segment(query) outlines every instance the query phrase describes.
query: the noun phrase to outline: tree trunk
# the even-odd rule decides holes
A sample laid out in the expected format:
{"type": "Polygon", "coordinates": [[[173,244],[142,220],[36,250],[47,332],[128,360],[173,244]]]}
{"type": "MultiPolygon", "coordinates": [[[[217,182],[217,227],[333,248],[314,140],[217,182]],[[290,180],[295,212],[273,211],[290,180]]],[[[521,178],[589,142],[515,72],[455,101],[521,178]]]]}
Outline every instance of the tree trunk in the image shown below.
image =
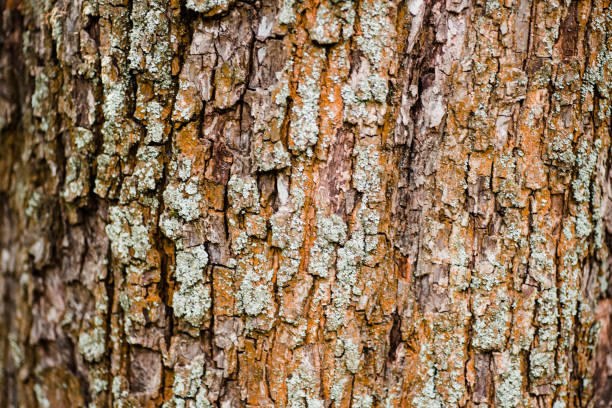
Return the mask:
{"type": "Polygon", "coordinates": [[[55,0],[0,0],[0,229],[0,406],[39,407],[382,407],[522,407],[612,407],[612,300],[611,296],[612,180],[610,172],[612,56],[612,6],[609,0],[406,0],[55,0]]]}

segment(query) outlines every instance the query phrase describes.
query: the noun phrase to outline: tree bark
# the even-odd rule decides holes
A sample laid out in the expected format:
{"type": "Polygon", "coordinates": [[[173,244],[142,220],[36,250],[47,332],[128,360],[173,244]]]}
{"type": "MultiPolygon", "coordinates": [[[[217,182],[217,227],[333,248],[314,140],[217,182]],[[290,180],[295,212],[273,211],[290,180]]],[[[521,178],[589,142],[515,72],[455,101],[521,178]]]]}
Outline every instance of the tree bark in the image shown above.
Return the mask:
{"type": "Polygon", "coordinates": [[[0,406],[39,407],[403,407],[597,408],[612,407],[612,306],[609,249],[612,244],[612,180],[610,176],[612,53],[612,8],[609,0],[259,0],[0,0],[0,251],[0,406]]]}

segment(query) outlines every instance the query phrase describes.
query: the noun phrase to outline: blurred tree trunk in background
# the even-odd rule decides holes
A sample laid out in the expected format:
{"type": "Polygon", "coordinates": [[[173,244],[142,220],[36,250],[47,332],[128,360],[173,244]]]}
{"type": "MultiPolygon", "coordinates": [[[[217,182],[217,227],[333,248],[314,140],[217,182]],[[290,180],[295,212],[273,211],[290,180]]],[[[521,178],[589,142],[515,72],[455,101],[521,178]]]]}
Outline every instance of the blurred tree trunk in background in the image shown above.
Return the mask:
{"type": "Polygon", "coordinates": [[[528,407],[612,407],[612,340],[609,248],[612,244],[612,180],[609,174],[611,133],[612,11],[610,0],[258,0],[0,0],[0,406],[41,407],[356,407],[528,407]]]}

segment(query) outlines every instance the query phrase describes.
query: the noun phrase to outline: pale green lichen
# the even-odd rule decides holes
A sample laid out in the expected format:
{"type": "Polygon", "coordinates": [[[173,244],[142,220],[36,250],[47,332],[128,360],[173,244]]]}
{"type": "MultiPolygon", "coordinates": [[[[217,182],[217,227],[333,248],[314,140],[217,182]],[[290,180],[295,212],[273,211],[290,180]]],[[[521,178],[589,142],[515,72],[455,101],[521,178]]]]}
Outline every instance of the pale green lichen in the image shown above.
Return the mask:
{"type": "Polygon", "coordinates": [[[35,78],[35,83],[34,92],[31,98],[31,104],[32,110],[34,115],[43,119],[43,123],[40,125],[42,131],[47,131],[48,124],[44,114],[44,102],[48,99],[49,93],[49,89],[50,79],[46,73],[41,70],[39,74],[35,78]]]}
{"type": "Polygon", "coordinates": [[[547,376],[554,372],[554,352],[550,351],[544,351],[540,349],[536,349],[531,352],[529,356],[529,360],[530,364],[529,369],[529,374],[531,379],[534,380],[547,376]]]}
{"type": "Polygon", "coordinates": [[[134,176],[137,180],[138,191],[142,193],[148,191],[155,190],[157,186],[157,181],[161,178],[162,172],[162,164],[159,159],[161,154],[161,148],[158,146],[141,146],[138,151],[137,154],[138,163],[134,172],[134,176]]]}
{"type": "MultiPolygon", "coordinates": [[[[314,24],[309,30],[309,34],[314,41],[320,44],[333,44],[339,41],[341,37],[348,40],[353,34],[353,26],[355,19],[355,13],[353,1],[343,1],[339,7],[333,4],[329,8],[327,2],[321,2],[318,7],[314,24]]],[[[332,2],[337,4],[337,1],[332,2]]]]}
{"type": "Polygon", "coordinates": [[[160,218],[159,224],[160,228],[164,234],[166,236],[171,239],[175,240],[179,238],[181,230],[183,224],[178,218],[169,216],[163,214],[160,218]]]}
{"type": "Polygon", "coordinates": [[[166,188],[163,194],[164,201],[169,208],[176,211],[180,217],[187,221],[192,221],[196,219],[200,216],[200,211],[199,207],[202,200],[202,195],[198,192],[197,181],[195,180],[191,180],[186,183],[169,184],[166,188]]]}
{"type": "Polygon", "coordinates": [[[439,393],[437,392],[435,382],[435,370],[432,366],[427,372],[427,379],[419,393],[413,398],[412,403],[415,408],[442,408],[445,406],[443,401],[439,393]]]}
{"type": "Polygon", "coordinates": [[[282,4],[278,14],[278,19],[281,24],[290,24],[296,22],[296,17],[294,8],[295,0],[282,0],[282,4]]]}
{"type": "Polygon", "coordinates": [[[591,233],[593,231],[593,227],[590,221],[589,216],[586,211],[582,210],[577,213],[576,217],[571,218],[573,219],[575,226],[575,230],[578,237],[588,237],[591,233]]]}
{"type": "Polygon", "coordinates": [[[260,197],[256,180],[250,176],[246,176],[232,175],[227,184],[227,194],[229,203],[234,214],[239,214],[248,209],[252,212],[257,213],[260,207],[259,201],[260,197]]]}
{"type": "Polygon", "coordinates": [[[178,251],[176,258],[175,278],[180,285],[179,290],[174,293],[173,298],[173,307],[175,316],[182,318],[195,327],[199,327],[210,309],[212,302],[210,290],[210,285],[205,284],[204,269],[208,262],[208,256],[203,245],[200,245],[195,247],[184,250],[178,251]]]}
{"type": "Polygon", "coordinates": [[[162,116],[162,110],[163,108],[158,102],[154,101],[147,104],[146,114],[147,112],[147,123],[146,128],[147,132],[145,140],[146,143],[162,143],[165,139],[165,128],[162,116]]]}
{"type": "Polygon", "coordinates": [[[538,324],[538,337],[541,347],[553,351],[557,344],[558,332],[557,326],[558,320],[558,302],[557,289],[555,288],[545,290],[541,291],[537,301],[538,306],[537,310],[536,321],[538,324]]]}
{"type": "MultiPolygon", "coordinates": [[[[378,227],[380,220],[380,216],[377,211],[371,209],[365,206],[361,206],[357,213],[357,214],[361,227],[366,235],[376,235],[378,232],[378,227]]],[[[375,181],[370,181],[366,184],[371,187],[378,186],[379,180],[377,174],[373,177],[375,181]]]]}
{"type": "Polygon", "coordinates": [[[212,304],[210,286],[199,282],[191,286],[181,286],[178,291],[173,294],[173,305],[174,315],[185,320],[195,327],[200,327],[205,317],[210,310],[212,304]]]}
{"type": "Polygon", "coordinates": [[[364,200],[369,201],[376,197],[380,193],[381,187],[380,171],[381,167],[380,162],[380,154],[376,147],[371,145],[364,146],[360,145],[355,147],[354,153],[355,157],[355,167],[353,175],[353,184],[356,189],[364,194],[364,200]]]}
{"type": "Polygon", "coordinates": [[[508,356],[504,353],[503,357],[506,361],[506,365],[501,371],[500,369],[498,384],[496,387],[495,394],[497,406],[501,408],[513,408],[520,405],[522,394],[522,380],[523,380],[520,368],[520,359],[516,356],[508,356]]]}
{"type": "Polygon", "coordinates": [[[272,297],[267,287],[263,285],[259,285],[253,282],[259,282],[259,278],[252,274],[247,272],[247,274],[244,278],[241,284],[238,295],[239,302],[239,306],[243,309],[245,313],[251,316],[256,316],[264,312],[268,308],[272,301],[272,297]]]}
{"type": "Polygon", "coordinates": [[[473,325],[474,335],[472,341],[472,346],[477,349],[485,351],[497,350],[501,350],[506,340],[506,335],[510,324],[511,318],[510,308],[511,304],[505,289],[499,286],[495,298],[496,300],[494,305],[489,305],[484,314],[475,316],[475,321],[473,325]]]}
{"type": "Polygon", "coordinates": [[[367,2],[361,2],[359,12],[361,27],[361,34],[357,38],[357,44],[367,57],[372,65],[378,68],[383,59],[383,52],[390,42],[390,36],[392,32],[391,25],[388,20],[389,4],[385,1],[379,1],[367,2]]]}
{"type": "Polygon", "coordinates": [[[558,401],[557,399],[553,405],[553,408],[566,408],[566,404],[564,400],[558,399],[558,401]]]}
{"type": "Polygon", "coordinates": [[[302,244],[302,236],[304,228],[304,223],[298,213],[292,210],[288,207],[282,207],[270,218],[270,222],[272,234],[272,245],[279,248],[293,250],[297,250],[301,248],[302,244]]]}
{"type": "MultiPolygon", "coordinates": [[[[109,122],[111,122],[118,119],[125,107],[126,93],[126,85],[120,81],[116,81],[108,84],[104,94],[104,102],[102,107],[105,119],[109,122]]],[[[105,56],[102,61],[102,64],[112,65],[110,58],[105,56]]],[[[104,151],[108,154],[113,154],[115,151],[104,151]]]]}
{"type": "Polygon", "coordinates": [[[368,207],[368,203],[376,201],[381,190],[379,152],[374,145],[355,146],[356,161],[353,176],[353,184],[357,190],[363,192],[362,203],[357,212],[357,217],[353,232],[348,240],[337,252],[336,269],[336,281],[332,291],[332,307],[327,310],[327,329],[335,330],[344,323],[345,308],[350,304],[352,295],[361,295],[361,290],[356,287],[358,269],[362,263],[370,264],[371,260],[368,256],[378,245],[377,233],[380,216],[376,211],[368,207]]]}
{"type": "Polygon", "coordinates": [[[268,268],[264,254],[259,253],[252,255],[252,259],[246,259],[238,263],[237,270],[237,276],[243,276],[237,295],[237,303],[238,309],[251,316],[256,316],[263,313],[271,307],[273,303],[271,282],[273,277],[273,270],[268,268]]]}
{"type": "Polygon", "coordinates": [[[115,376],[112,381],[111,392],[113,397],[114,407],[121,408],[127,406],[126,399],[129,393],[128,390],[128,383],[126,378],[122,376],[115,376]]]}
{"type": "Polygon", "coordinates": [[[470,287],[474,289],[478,289],[485,292],[489,292],[502,283],[506,268],[500,264],[490,255],[487,260],[483,262],[479,262],[477,269],[472,272],[472,277],[470,283],[470,287]]]}
{"type": "Polygon", "coordinates": [[[341,402],[347,380],[345,377],[342,378],[333,382],[331,387],[330,390],[330,399],[334,402],[335,406],[339,406],[341,402]]]}
{"type": "Polygon", "coordinates": [[[315,41],[321,44],[332,44],[338,41],[339,39],[341,28],[341,23],[339,20],[327,6],[326,2],[322,2],[318,5],[315,21],[313,26],[309,31],[310,37],[315,41]]]}
{"type": "Polygon", "coordinates": [[[83,159],[83,158],[74,155],[69,157],[66,162],[66,172],[65,176],[64,187],[61,193],[61,197],[68,202],[73,202],[76,198],[84,196],[89,182],[88,178],[89,174],[89,169],[83,159]]]}
{"type": "Polygon", "coordinates": [[[352,373],[355,374],[359,368],[360,362],[361,353],[358,346],[350,339],[345,339],[342,343],[344,351],[344,359],[347,370],[352,373]]]}
{"type": "Polygon", "coordinates": [[[287,408],[324,408],[324,401],[319,398],[318,391],[318,382],[317,384],[318,375],[309,357],[303,355],[299,367],[289,375],[286,383],[287,387],[287,408]]]}
{"type": "Polygon", "coordinates": [[[31,217],[35,215],[37,211],[40,206],[41,200],[41,195],[36,191],[32,191],[27,201],[27,203],[24,211],[26,215],[26,216],[31,217]]]}
{"type": "Polygon", "coordinates": [[[232,251],[237,255],[242,253],[247,247],[249,240],[247,233],[243,230],[237,237],[233,239],[231,244],[232,246],[232,251]]]}
{"type": "Polygon", "coordinates": [[[186,157],[181,157],[179,156],[176,162],[176,175],[181,181],[186,181],[190,178],[192,169],[192,160],[186,157]]]}
{"type": "Polygon", "coordinates": [[[39,384],[35,384],[33,388],[34,388],[34,393],[39,407],[42,408],[51,408],[51,404],[48,398],[41,385],[39,384]]]}
{"type": "Polygon", "coordinates": [[[353,398],[352,408],[369,408],[373,407],[374,400],[373,399],[371,395],[354,395],[353,398]]]}
{"type": "Polygon", "coordinates": [[[555,268],[553,261],[553,254],[550,253],[547,245],[549,242],[545,236],[535,228],[529,237],[530,252],[530,268],[531,274],[543,287],[547,288],[551,287],[553,283],[550,277],[555,268]]]}
{"type": "Polygon", "coordinates": [[[151,248],[151,244],[148,230],[148,226],[144,225],[143,214],[134,207],[113,206],[109,210],[109,215],[110,223],[104,228],[111,242],[111,246],[114,256],[124,262],[129,262],[131,255],[136,259],[145,260],[148,252],[151,248]]]}
{"type": "Polygon", "coordinates": [[[301,258],[298,250],[293,250],[289,249],[287,250],[283,250],[283,257],[280,262],[277,275],[277,282],[280,287],[285,287],[290,281],[298,272],[301,258]]]}
{"type": "Polygon", "coordinates": [[[604,42],[603,46],[597,56],[594,64],[587,67],[582,79],[581,96],[583,101],[587,98],[589,94],[592,94],[596,86],[601,88],[602,93],[605,93],[609,85],[604,81],[607,77],[605,73],[610,70],[610,65],[612,62],[612,53],[608,43],[604,42]]]}
{"type": "Polygon", "coordinates": [[[75,127],[73,131],[74,148],[76,152],[83,153],[92,153],[95,148],[95,144],[94,143],[95,137],[92,131],[86,128],[80,127],[75,127]]]}
{"type": "Polygon", "coordinates": [[[271,144],[271,148],[255,148],[254,156],[257,169],[260,171],[266,172],[274,170],[279,170],[290,166],[291,162],[289,154],[281,142],[280,141],[271,144]]]}
{"type": "Polygon", "coordinates": [[[173,389],[174,396],[184,398],[194,398],[200,390],[202,383],[202,378],[205,373],[206,362],[204,356],[197,356],[190,361],[188,365],[184,366],[180,366],[175,369],[174,381],[172,391],[173,389]]]}
{"type": "MultiPolygon", "coordinates": [[[[131,69],[144,71],[146,77],[153,79],[158,87],[168,89],[172,83],[171,74],[171,64],[165,63],[168,54],[172,52],[169,39],[170,29],[169,20],[165,13],[165,4],[159,0],[134,0],[131,9],[131,16],[132,27],[130,31],[130,48],[128,56],[129,65],[131,69]]],[[[159,118],[153,118],[149,116],[145,124],[150,131],[149,125],[160,127],[159,118]]],[[[147,143],[163,136],[155,130],[154,133],[147,133],[147,143]]],[[[137,96],[143,95],[138,91],[137,96]]],[[[154,100],[151,104],[158,104],[154,100]]]]}
{"type": "MultiPolygon", "coordinates": [[[[289,133],[290,147],[298,152],[305,152],[317,143],[319,135],[318,119],[319,113],[319,100],[321,92],[320,79],[324,68],[325,54],[325,50],[320,48],[316,48],[309,50],[313,55],[309,65],[310,71],[304,70],[303,75],[298,85],[297,92],[300,99],[293,105],[291,123],[289,133]]],[[[305,59],[311,56],[306,54],[305,59]]]]}
{"type": "Polygon", "coordinates": [[[106,342],[105,338],[106,334],[105,330],[101,327],[97,327],[87,332],[81,332],[79,336],[78,347],[79,345],[79,351],[87,361],[92,362],[100,361],[106,350],[106,342]]]}
{"type": "Polygon", "coordinates": [[[347,227],[341,217],[334,215],[327,217],[317,214],[317,236],[310,251],[310,260],[308,268],[310,274],[322,277],[327,277],[329,269],[332,265],[335,248],[334,244],[343,243],[346,239],[347,227]]]}
{"type": "Polygon", "coordinates": [[[589,201],[590,195],[590,181],[596,164],[599,151],[601,147],[601,140],[597,139],[594,143],[593,149],[589,153],[586,142],[581,143],[576,156],[576,164],[578,171],[577,177],[572,181],[573,195],[575,200],[580,203],[589,201]]]}
{"type": "Polygon", "coordinates": [[[454,227],[453,234],[451,240],[456,251],[456,256],[452,258],[451,265],[461,266],[465,267],[468,266],[468,255],[465,248],[465,241],[456,235],[456,230],[454,227]]]}
{"type": "Polygon", "coordinates": [[[207,397],[208,390],[205,383],[206,365],[205,358],[201,356],[197,356],[188,365],[175,367],[174,383],[172,388],[173,394],[173,398],[162,406],[164,408],[183,408],[187,407],[202,408],[211,408],[212,406],[207,397]]]}
{"type": "MultiPolygon", "coordinates": [[[[274,99],[275,103],[280,106],[286,106],[286,102],[290,95],[289,84],[288,80],[284,79],[282,82],[274,99]]],[[[289,71],[293,66],[293,61],[289,60],[285,71],[289,71]]]]}
{"type": "Polygon", "coordinates": [[[194,285],[196,282],[204,280],[204,269],[208,262],[208,255],[203,245],[199,245],[194,247],[179,251],[177,250],[175,276],[176,280],[183,285],[194,285]]]}
{"type": "Polygon", "coordinates": [[[386,102],[388,91],[388,81],[377,74],[370,75],[366,72],[362,72],[357,84],[352,86],[348,84],[344,85],[341,90],[341,94],[344,104],[344,119],[350,123],[357,124],[363,122],[367,124],[379,123],[385,111],[384,104],[382,109],[372,109],[373,107],[367,104],[371,101],[382,104],[386,102]]]}
{"type": "Polygon", "coordinates": [[[98,377],[94,377],[90,385],[91,391],[93,395],[96,395],[108,390],[108,382],[106,379],[98,377]]]}
{"type": "Polygon", "coordinates": [[[336,264],[337,265],[336,284],[332,292],[333,308],[328,312],[327,321],[328,327],[333,331],[343,324],[344,318],[344,311],[351,301],[351,296],[357,280],[357,268],[360,262],[366,254],[365,249],[365,238],[361,230],[356,232],[346,243],[344,247],[340,248],[337,252],[338,256],[336,264]]]}

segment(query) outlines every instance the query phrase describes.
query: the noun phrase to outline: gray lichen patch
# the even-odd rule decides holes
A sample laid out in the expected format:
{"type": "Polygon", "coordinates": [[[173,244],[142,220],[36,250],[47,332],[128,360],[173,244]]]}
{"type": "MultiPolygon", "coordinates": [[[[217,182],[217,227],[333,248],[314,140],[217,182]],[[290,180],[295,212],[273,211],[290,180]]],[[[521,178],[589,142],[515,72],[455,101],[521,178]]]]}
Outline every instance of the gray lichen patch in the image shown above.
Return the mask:
{"type": "Polygon", "coordinates": [[[576,163],[578,174],[576,178],[572,181],[573,195],[575,200],[580,203],[589,201],[590,197],[590,188],[591,178],[596,165],[599,152],[601,145],[601,140],[597,139],[594,143],[589,153],[588,145],[584,142],[580,144],[576,157],[576,163]]]}
{"type": "Polygon", "coordinates": [[[394,31],[394,27],[389,19],[389,5],[386,1],[375,0],[360,2],[359,13],[359,19],[361,26],[361,34],[356,37],[357,44],[367,57],[372,65],[377,68],[379,67],[384,58],[386,43],[387,45],[390,41],[394,31]]]}
{"type": "Polygon", "coordinates": [[[66,169],[65,184],[61,194],[66,202],[74,202],[77,198],[86,196],[89,190],[89,183],[90,169],[88,164],[84,158],[74,155],[68,158],[66,162],[66,169]]]}
{"type": "Polygon", "coordinates": [[[310,250],[310,262],[308,265],[308,272],[315,276],[319,276],[323,278],[327,278],[329,273],[329,268],[333,266],[333,257],[335,249],[334,247],[324,240],[317,238],[314,243],[314,244],[310,250]]]}
{"type": "Polygon", "coordinates": [[[311,360],[313,357],[301,352],[300,361],[299,366],[294,370],[287,382],[287,408],[322,408],[325,402],[319,398],[319,376],[311,360]]]}
{"type": "Polygon", "coordinates": [[[208,408],[212,407],[208,398],[208,388],[206,385],[206,363],[205,356],[197,356],[186,365],[182,365],[175,367],[174,374],[174,382],[172,387],[173,395],[173,399],[164,404],[162,408],[180,408],[190,406],[201,408],[208,408]]]}
{"type": "Polygon", "coordinates": [[[186,7],[200,13],[202,13],[206,16],[211,16],[228,10],[231,5],[236,1],[234,0],[186,0],[186,7]]]}
{"type": "Polygon", "coordinates": [[[149,232],[152,226],[145,223],[144,214],[139,210],[137,204],[129,207],[119,206],[114,206],[110,208],[109,213],[110,222],[105,229],[108,236],[111,242],[111,247],[114,256],[125,263],[129,263],[132,257],[141,260],[145,260],[148,252],[151,248],[151,242],[149,232]]]}
{"type": "Polygon", "coordinates": [[[285,24],[285,25],[297,22],[296,21],[296,14],[294,9],[296,0],[282,0],[281,6],[278,14],[277,15],[278,20],[281,24],[285,24]]]}
{"type": "Polygon", "coordinates": [[[153,190],[157,187],[157,182],[161,179],[162,173],[162,164],[160,161],[161,148],[157,146],[141,146],[137,153],[138,162],[135,169],[133,177],[137,179],[137,192],[142,193],[153,190]]]}
{"type": "Polygon", "coordinates": [[[208,255],[203,245],[198,245],[198,246],[179,251],[177,251],[176,257],[175,276],[176,280],[183,285],[192,285],[199,281],[204,280],[204,269],[208,262],[208,255]]]}
{"type": "Polygon", "coordinates": [[[522,398],[522,390],[523,378],[520,366],[520,358],[514,355],[510,355],[506,352],[500,354],[495,363],[499,366],[498,373],[499,378],[496,386],[495,395],[496,401],[499,407],[506,408],[513,408],[519,406],[522,398]]]}
{"type": "Polygon", "coordinates": [[[342,39],[347,40],[353,35],[353,26],[355,19],[355,9],[352,1],[342,1],[340,2],[327,0],[321,2],[316,11],[316,17],[312,26],[308,29],[311,39],[320,44],[334,44],[338,42],[342,39]]]}
{"type": "Polygon", "coordinates": [[[353,74],[349,83],[344,85],[341,90],[341,94],[344,104],[344,118],[346,122],[357,124],[365,124],[370,126],[381,124],[384,115],[386,111],[386,100],[388,93],[388,81],[378,73],[371,73],[367,65],[363,65],[360,71],[353,74]]]}
{"type": "Polygon", "coordinates": [[[361,352],[358,345],[349,338],[342,340],[342,345],[344,350],[343,357],[347,370],[352,373],[355,374],[358,370],[360,363],[361,356],[361,352]]]}
{"type": "MultiPolygon", "coordinates": [[[[108,121],[112,121],[113,119],[117,119],[121,116],[122,112],[125,108],[127,89],[127,84],[118,80],[117,82],[110,82],[106,88],[104,102],[102,106],[103,112],[108,121]]],[[[113,64],[109,56],[107,60],[105,57],[101,63],[110,65],[113,64]]]]}
{"type": "Polygon", "coordinates": [[[509,330],[512,316],[510,300],[507,293],[502,287],[498,287],[496,295],[496,303],[487,305],[488,301],[486,294],[479,298],[482,305],[475,304],[476,314],[473,326],[474,334],[472,341],[472,346],[479,350],[487,351],[503,349],[509,330]],[[477,311],[482,308],[485,309],[481,312],[477,311]]]}
{"type": "Polygon", "coordinates": [[[267,268],[265,261],[261,255],[253,254],[256,264],[244,264],[240,261],[237,268],[237,273],[243,277],[237,295],[238,307],[250,316],[257,316],[269,310],[273,305],[272,285],[271,284],[273,271],[267,268]]]}
{"type": "Polygon", "coordinates": [[[200,216],[200,205],[202,201],[202,197],[198,189],[197,180],[190,180],[189,182],[183,183],[174,183],[167,186],[163,194],[164,201],[169,208],[177,212],[178,216],[179,216],[186,221],[192,221],[196,219],[200,216]]]}
{"type": "Polygon", "coordinates": [[[273,143],[265,141],[260,145],[254,146],[254,157],[257,170],[265,172],[282,169],[290,166],[291,162],[289,154],[283,145],[280,141],[273,143]]]}
{"type": "Polygon", "coordinates": [[[212,302],[211,295],[210,285],[198,282],[193,285],[183,285],[173,294],[172,304],[175,316],[183,319],[195,327],[199,327],[203,325],[210,311],[212,302]]]}
{"type": "Polygon", "coordinates": [[[550,351],[554,350],[557,344],[558,334],[558,318],[559,314],[557,305],[558,305],[557,289],[555,288],[540,291],[540,295],[537,300],[537,306],[536,321],[539,327],[538,328],[537,333],[540,346],[550,351]]]}
{"type": "Polygon", "coordinates": [[[100,361],[106,351],[106,331],[101,327],[97,327],[87,332],[84,331],[80,333],[78,345],[80,352],[87,361],[92,362],[100,361]]]}
{"type": "Polygon", "coordinates": [[[163,114],[162,107],[157,101],[152,101],[147,104],[146,109],[146,136],[144,142],[147,143],[162,143],[167,139],[168,129],[169,128],[166,122],[166,118],[163,114]]]}
{"type": "Polygon", "coordinates": [[[297,94],[299,98],[292,107],[291,116],[291,122],[289,134],[290,149],[298,153],[305,152],[317,143],[319,135],[319,128],[318,124],[319,112],[319,100],[321,92],[321,86],[320,81],[326,59],[324,48],[312,47],[305,51],[304,64],[301,69],[301,79],[297,88],[297,94]]]}
{"type": "Polygon", "coordinates": [[[316,42],[323,44],[332,44],[339,41],[341,30],[341,24],[337,17],[332,14],[332,11],[326,1],[320,3],[317,9],[315,22],[313,26],[309,31],[310,37],[316,42]]]}
{"type": "Polygon", "coordinates": [[[177,251],[176,258],[176,263],[174,275],[176,280],[180,285],[179,290],[174,293],[173,298],[173,307],[175,316],[182,318],[195,327],[200,327],[210,310],[212,301],[210,290],[210,285],[206,284],[205,269],[208,262],[208,255],[203,245],[199,245],[195,247],[177,251]]]}
{"type": "MultiPolygon", "coordinates": [[[[171,85],[171,70],[169,64],[164,64],[164,58],[170,52],[169,29],[169,20],[166,14],[166,6],[162,1],[156,0],[147,1],[141,0],[135,0],[132,6],[131,18],[132,26],[130,33],[130,47],[128,56],[129,68],[143,72],[143,77],[154,80],[157,87],[168,89],[171,85]]],[[[142,106],[142,93],[137,92],[137,107],[142,106]]],[[[147,111],[146,107],[139,111],[147,111]]]]}
{"type": "Polygon", "coordinates": [[[531,380],[536,380],[551,375],[554,371],[554,351],[546,351],[539,349],[531,351],[529,360],[530,362],[529,372],[531,380]]]}
{"type": "Polygon", "coordinates": [[[376,147],[371,145],[364,146],[360,145],[355,147],[354,154],[356,156],[353,177],[353,184],[356,189],[365,195],[364,200],[370,201],[378,201],[381,190],[381,175],[380,154],[376,147]]]}
{"type": "MultiPolygon", "coordinates": [[[[412,404],[417,408],[444,408],[444,403],[436,388],[436,384],[435,369],[431,366],[427,372],[427,376],[423,387],[413,399],[412,404]]],[[[421,359],[423,363],[431,365],[431,362],[428,362],[421,359]]]]}
{"type": "Polygon", "coordinates": [[[304,222],[301,218],[300,214],[296,211],[292,211],[289,207],[285,206],[280,208],[275,214],[270,217],[270,222],[272,234],[272,246],[284,249],[297,250],[301,248],[302,244],[302,236],[304,228],[304,222]]]}
{"type": "Polygon", "coordinates": [[[332,293],[332,307],[328,310],[327,317],[327,326],[329,330],[336,330],[345,323],[345,311],[351,302],[354,288],[357,282],[357,276],[358,268],[366,254],[365,243],[365,237],[362,230],[357,230],[346,243],[346,244],[337,251],[336,271],[336,283],[333,288],[332,293]]]}
{"type": "Polygon", "coordinates": [[[328,217],[318,214],[317,219],[317,226],[318,234],[310,251],[310,262],[308,268],[309,273],[322,277],[327,277],[329,268],[333,267],[333,260],[335,249],[335,244],[343,243],[346,239],[347,230],[346,225],[339,216],[335,215],[328,217]]]}
{"type": "Polygon", "coordinates": [[[277,282],[280,287],[284,287],[288,285],[288,284],[298,272],[301,260],[300,254],[298,250],[289,249],[285,249],[283,252],[283,258],[280,263],[277,274],[278,279],[277,282]]]}
{"type": "Polygon", "coordinates": [[[228,200],[232,210],[235,215],[242,213],[246,210],[257,213],[260,205],[259,202],[260,196],[256,180],[250,176],[243,176],[233,175],[228,182],[227,189],[228,200]]]}

